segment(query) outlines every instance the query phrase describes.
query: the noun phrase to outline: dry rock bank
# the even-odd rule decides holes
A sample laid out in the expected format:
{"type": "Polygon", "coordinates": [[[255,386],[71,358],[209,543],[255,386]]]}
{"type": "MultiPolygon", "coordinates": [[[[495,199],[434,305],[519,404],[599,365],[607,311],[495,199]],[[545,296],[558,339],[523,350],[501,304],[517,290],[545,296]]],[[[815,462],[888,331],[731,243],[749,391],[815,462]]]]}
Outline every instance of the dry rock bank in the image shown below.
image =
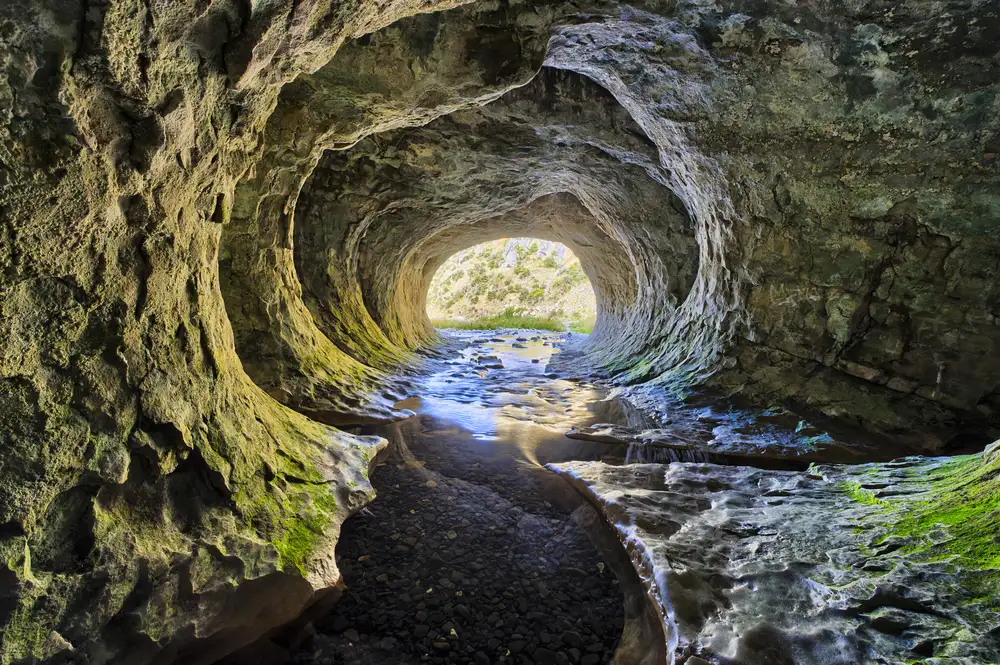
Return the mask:
{"type": "MultiPolygon", "coordinates": [[[[488,239],[516,235],[560,241],[576,253],[596,290],[600,309],[589,359],[621,383],[644,384],[636,400],[705,382],[768,401],[790,398],[863,427],[935,449],[986,441],[1000,425],[1000,239],[998,3],[994,0],[822,3],[734,2],[541,3],[390,0],[375,2],[196,0],[8,0],[0,6],[0,614],[2,663],[208,663],[295,616],[339,582],[333,549],[341,521],[372,497],[366,469],[380,442],[332,426],[396,418],[385,378],[436,339],[422,308],[429,278],[450,253],[488,239]]],[[[996,482],[986,473],[973,478],[979,488],[996,482]]]]}

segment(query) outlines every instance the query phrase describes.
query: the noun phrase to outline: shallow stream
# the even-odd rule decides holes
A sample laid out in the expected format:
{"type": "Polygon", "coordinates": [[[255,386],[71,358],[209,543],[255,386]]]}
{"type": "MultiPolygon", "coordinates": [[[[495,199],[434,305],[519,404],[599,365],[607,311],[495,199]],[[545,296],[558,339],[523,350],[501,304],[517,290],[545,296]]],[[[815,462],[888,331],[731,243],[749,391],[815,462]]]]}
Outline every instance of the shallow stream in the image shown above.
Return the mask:
{"type": "Polygon", "coordinates": [[[777,468],[806,468],[812,461],[853,461],[879,456],[873,444],[845,444],[782,408],[754,412],[721,406],[716,400],[689,404],[665,422],[654,423],[605,389],[580,378],[567,378],[573,362],[550,363],[568,341],[564,334],[524,330],[499,333],[448,332],[449,355],[419,385],[418,395],[396,404],[416,414],[402,422],[364,429],[391,441],[371,479],[379,495],[369,507],[345,523],[337,553],[347,589],[332,613],[316,623],[317,633],[296,656],[299,663],[370,665],[374,663],[575,664],[579,665],[661,663],[667,660],[660,608],[647,596],[648,584],[640,580],[616,534],[578,490],[545,465],[589,460],[615,466],[635,462],[707,461],[777,468]]]}

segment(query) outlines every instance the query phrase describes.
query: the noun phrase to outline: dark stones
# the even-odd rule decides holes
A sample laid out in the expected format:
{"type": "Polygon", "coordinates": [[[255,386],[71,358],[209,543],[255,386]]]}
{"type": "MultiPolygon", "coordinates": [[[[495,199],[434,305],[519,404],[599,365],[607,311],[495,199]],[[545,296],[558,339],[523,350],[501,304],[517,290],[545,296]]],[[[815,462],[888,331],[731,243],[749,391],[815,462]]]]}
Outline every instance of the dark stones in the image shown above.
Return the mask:
{"type": "MultiPolygon", "coordinates": [[[[368,508],[375,517],[350,520],[342,532],[339,557],[348,587],[331,622],[318,621],[315,641],[343,661],[374,650],[416,658],[429,654],[443,663],[498,663],[509,650],[508,660],[526,659],[536,665],[576,662],[563,634],[573,643],[594,643],[601,654],[613,652],[622,628],[622,599],[612,576],[580,576],[581,570],[598,570],[600,561],[587,537],[563,510],[544,499],[531,475],[509,457],[488,464],[474,438],[440,437],[441,425],[423,417],[407,430],[407,459],[421,464],[407,464],[392,456],[372,474],[380,499],[368,508]],[[440,542],[441,547],[393,551],[405,533],[421,534],[418,543],[440,542]],[[347,640],[343,617],[349,621],[362,640],[347,640]],[[370,559],[381,563],[373,569],[363,565],[370,559]],[[363,551],[369,559],[358,561],[363,551]]],[[[301,655],[304,659],[314,644],[305,644],[301,655]]]]}
{"type": "Polygon", "coordinates": [[[557,653],[545,647],[538,647],[533,653],[533,659],[536,665],[556,665],[557,661],[557,653]]]}

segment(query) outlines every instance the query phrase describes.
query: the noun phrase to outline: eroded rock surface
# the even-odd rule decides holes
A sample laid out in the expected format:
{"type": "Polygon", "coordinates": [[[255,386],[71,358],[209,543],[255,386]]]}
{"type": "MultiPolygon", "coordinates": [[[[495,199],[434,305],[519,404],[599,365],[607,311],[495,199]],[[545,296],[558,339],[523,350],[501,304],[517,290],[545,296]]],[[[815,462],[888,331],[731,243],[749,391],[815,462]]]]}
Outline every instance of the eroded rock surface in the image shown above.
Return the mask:
{"type": "MultiPolygon", "coordinates": [[[[753,468],[684,463],[610,466],[595,461],[550,465],[591,497],[617,529],[663,612],[672,662],[835,665],[914,662],[967,664],[994,662],[1000,655],[1000,610],[996,598],[995,558],[980,560],[968,541],[969,529],[983,529],[992,518],[960,525],[934,512],[942,484],[968,482],[984,471],[982,455],[957,460],[913,458],[882,465],[813,467],[808,473],[767,471],[753,468]],[[913,528],[920,521],[926,533],[913,528]]],[[[991,509],[969,497],[969,513],[991,509]]]]}
{"type": "MultiPolygon", "coordinates": [[[[791,399],[858,426],[931,451],[986,443],[1000,426],[1000,339],[998,102],[1000,13],[995,0],[903,4],[659,3],[314,2],[9,0],[0,6],[0,565],[2,662],[205,663],[287,620],[339,583],[333,550],[340,522],[371,497],[365,473],[379,441],[347,434],[330,426],[406,417],[392,405],[406,385],[387,383],[390,372],[418,365],[418,352],[437,340],[422,311],[429,277],[450,253],[484,240],[517,234],[565,242],[579,257],[599,297],[599,321],[591,340],[573,353],[579,372],[594,369],[632,388],[631,399],[654,412],[667,394],[705,382],[768,403],[791,399]]],[[[985,475],[972,482],[979,492],[996,482],[985,475]]]]}

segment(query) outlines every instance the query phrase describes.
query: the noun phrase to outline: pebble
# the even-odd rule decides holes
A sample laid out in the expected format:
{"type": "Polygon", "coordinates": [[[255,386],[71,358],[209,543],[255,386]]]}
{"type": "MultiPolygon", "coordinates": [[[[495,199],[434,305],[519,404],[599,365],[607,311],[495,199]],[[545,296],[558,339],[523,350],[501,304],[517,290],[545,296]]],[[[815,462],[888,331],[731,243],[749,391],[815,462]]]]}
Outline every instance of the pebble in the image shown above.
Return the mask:
{"type": "Polygon", "coordinates": [[[537,665],[556,665],[556,652],[555,652],[543,647],[540,647],[533,652],[534,660],[537,665]]]}
{"type": "MultiPolygon", "coordinates": [[[[294,665],[324,663],[313,656],[319,648],[339,665],[400,662],[434,665],[596,665],[610,660],[623,628],[622,596],[611,574],[595,574],[604,565],[590,541],[566,510],[548,502],[537,480],[514,454],[455,433],[455,427],[422,414],[415,417],[412,430],[400,424],[407,448],[405,456],[391,450],[370,478],[378,496],[362,518],[351,518],[343,525],[337,556],[347,587],[333,614],[315,621],[317,632],[292,656],[294,665]]],[[[470,381],[483,381],[486,395],[506,391],[512,370],[485,373],[489,379],[469,378],[461,372],[477,360],[467,360],[449,371],[461,379],[454,386],[468,386],[470,381]]],[[[540,384],[547,399],[562,389],[548,387],[538,374],[521,373],[540,384]]],[[[485,353],[478,362],[496,362],[485,353]]]]}

